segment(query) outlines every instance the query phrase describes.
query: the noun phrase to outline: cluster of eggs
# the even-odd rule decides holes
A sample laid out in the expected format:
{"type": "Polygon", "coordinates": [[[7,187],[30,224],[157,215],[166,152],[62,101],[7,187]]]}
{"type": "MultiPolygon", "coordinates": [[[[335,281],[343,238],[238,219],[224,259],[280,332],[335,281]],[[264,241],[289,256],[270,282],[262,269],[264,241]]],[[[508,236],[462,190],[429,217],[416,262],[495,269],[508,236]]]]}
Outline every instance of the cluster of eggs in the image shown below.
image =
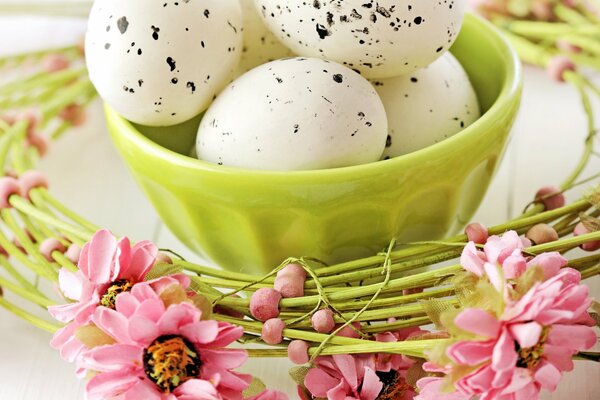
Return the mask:
{"type": "Polygon", "coordinates": [[[103,99],[125,118],[142,125],[159,126],[175,125],[205,112],[199,127],[195,152],[198,158],[221,165],[260,170],[308,170],[358,165],[398,156],[423,148],[459,132],[480,116],[476,95],[461,64],[448,51],[461,29],[466,0],[153,0],[105,0],[95,2],[90,18],[86,38],[86,54],[90,77],[103,99]]]}

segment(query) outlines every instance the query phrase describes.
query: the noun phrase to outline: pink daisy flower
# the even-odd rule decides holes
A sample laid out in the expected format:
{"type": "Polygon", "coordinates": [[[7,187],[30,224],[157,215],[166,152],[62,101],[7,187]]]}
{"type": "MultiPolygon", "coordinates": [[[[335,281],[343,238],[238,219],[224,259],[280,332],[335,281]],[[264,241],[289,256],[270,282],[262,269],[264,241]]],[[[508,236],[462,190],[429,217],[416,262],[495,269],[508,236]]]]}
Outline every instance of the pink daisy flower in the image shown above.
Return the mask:
{"type": "MultiPolygon", "coordinates": [[[[465,335],[472,335],[474,340],[459,340],[445,349],[451,364],[444,366],[446,371],[470,371],[455,382],[458,393],[470,396],[479,395],[481,400],[501,399],[512,400],[538,397],[541,390],[555,391],[563,372],[573,370],[572,356],[578,352],[591,348],[596,342],[596,335],[592,327],[594,323],[587,310],[591,304],[586,285],[580,285],[580,273],[567,267],[550,279],[537,283],[519,299],[507,305],[501,315],[497,316],[487,311],[474,308],[464,310],[455,318],[454,323],[465,335]]],[[[419,387],[430,389],[439,382],[430,380],[419,383],[419,387]]]]}
{"type": "MultiPolygon", "coordinates": [[[[96,308],[100,306],[114,308],[116,299],[119,294],[130,290],[136,284],[143,281],[155,263],[158,252],[157,246],[148,241],[140,242],[132,247],[127,237],[117,240],[107,229],[96,232],[90,241],[82,249],[77,272],[72,272],[64,268],[59,271],[59,285],[63,294],[74,302],[63,305],[49,307],[50,314],[56,319],[64,323],[73,322],[57,332],[53,338],[51,345],[55,348],[59,349],[62,357],[69,362],[73,362],[79,353],[86,347],[76,338],[75,334],[78,328],[88,323],[96,308]]],[[[177,281],[186,289],[191,282],[185,274],[177,274],[147,282],[158,288],[163,287],[177,281]]]]}
{"type": "Polygon", "coordinates": [[[511,280],[516,279],[533,266],[541,267],[546,279],[556,275],[562,267],[567,266],[567,260],[556,252],[545,253],[529,260],[522,254],[522,249],[531,245],[530,240],[520,237],[515,231],[508,231],[501,236],[490,236],[484,246],[483,251],[478,250],[474,242],[468,242],[462,253],[460,263],[466,270],[480,277],[486,276],[498,291],[502,291],[506,279],[511,280]]]}
{"type": "MultiPolygon", "coordinates": [[[[378,360],[376,355],[361,356],[345,355],[335,355],[333,356],[319,357],[316,361],[315,367],[310,369],[304,380],[304,384],[312,396],[316,398],[325,398],[332,400],[408,400],[413,398],[416,393],[412,387],[405,382],[406,370],[399,370],[389,369],[381,371],[377,370],[378,360]]],[[[390,360],[383,362],[386,366],[390,366],[396,362],[403,366],[407,364],[404,360],[394,360],[390,360]]]]}
{"type": "Polygon", "coordinates": [[[86,387],[87,400],[100,400],[118,397],[124,400],[221,400],[241,400],[243,391],[248,387],[252,377],[231,371],[241,365],[248,359],[245,350],[223,349],[228,345],[240,338],[244,329],[227,323],[201,320],[201,311],[190,303],[171,304],[168,308],[150,285],[136,285],[130,292],[121,294],[117,299],[115,309],[99,306],[92,317],[92,322],[100,329],[115,340],[114,344],[96,347],[83,353],[78,361],[78,365],[93,375],[86,387]]]}

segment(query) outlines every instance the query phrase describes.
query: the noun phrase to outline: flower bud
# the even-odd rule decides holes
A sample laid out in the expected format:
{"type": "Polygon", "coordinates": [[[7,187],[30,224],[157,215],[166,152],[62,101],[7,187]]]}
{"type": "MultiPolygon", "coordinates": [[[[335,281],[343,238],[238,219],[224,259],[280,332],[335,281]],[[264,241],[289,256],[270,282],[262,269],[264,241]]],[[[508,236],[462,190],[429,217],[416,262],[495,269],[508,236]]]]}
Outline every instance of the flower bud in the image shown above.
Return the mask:
{"type": "Polygon", "coordinates": [[[321,333],[330,333],[335,327],[335,323],[333,315],[333,311],[329,309],[321,309],[314,313],[311,319],[311,323],[316,332],[321,333]]]}
{"type": "Polygon", "coordinates": [[[262,330],[261,336],[264,342],[271,345],[275,345],[280,344],[283,340],[282,334],[285,327],[285,322],[278,318],[273,318],[264,322],[262,330]]]}
{"type": "Polygon", "coordinates": [[[308,363],[309,359],[308,351],[309,347],[308,343],[302,340],[293,340],[288,346],[288,357],[294,364],[301,365],[308,363]]]}
{"type": "Polygon", "coordinates": [[[261,321],[266,321],[273,318],[277,318],[279,315],[279,303],[282,297],[281,294],[277,290],[269,288],[261,288],[252,295],[250,301],[250,311],[253,317],[261,321]]]}
{"type": "Polygon", "coordinates": [[[570,71],[575,71],[576,67],[575,63],[568,58],[564,56],[553,56],[550,60],[547,66],[547,72],[550,77],[555,80],[559,82],[565,82],[564,76],[565,72],[570,71]]]}
{"type": "Polygon", "coordinates": [[[465,233],[469,241],[471,241],[477,244],[485,244],[489,236],[487,228],[483,225],[479,223],[470,223],[465,229],[465,233]]]}
{"type": "Polygon", "coordinates": [[[40,253],[45,257],[47,261],[53,262],[54,260],[51,254],[56,251],[63,253],[66,251],[66,247],[55,238],[49,238],[41,242],[39,246],[40,253]]]}
{"type": "Polygon", "coordinates": [[[535,201],[543,204],[546,210],[548,211],[563,207],[565,204],[565,197],[558,188],[551,186],[547,186],[538,190],[535,196],[535,201]]]}
{"type": "MultiPolygon", "coordinates": [[[[580,248],[586,251],[593,251],[600,250],[600,241],[595,241],[591,242],[588,242],[581,245],[580,248]]],[[[591,233],[585,226],[583,223],[580,223],[575,226],[573,234],[574,233],[575,236],[585,235],[586,234],[591,233]]]]}
{"type": "Polygon", "coordinates": [[[526,237],[531,240],[534,244],[538,245],[555,241],[559,239],[559,235],[554,228],[547,224],[538,224],[527,230],[526,237]]]}
{"type": "Polygon", "coordinates": [[[42,61],[42,66],[45,71],[51,73],[61,71],[67,69],[70,65],[70,63],[66,56],[62,54],[48,54],[42,61]]]}

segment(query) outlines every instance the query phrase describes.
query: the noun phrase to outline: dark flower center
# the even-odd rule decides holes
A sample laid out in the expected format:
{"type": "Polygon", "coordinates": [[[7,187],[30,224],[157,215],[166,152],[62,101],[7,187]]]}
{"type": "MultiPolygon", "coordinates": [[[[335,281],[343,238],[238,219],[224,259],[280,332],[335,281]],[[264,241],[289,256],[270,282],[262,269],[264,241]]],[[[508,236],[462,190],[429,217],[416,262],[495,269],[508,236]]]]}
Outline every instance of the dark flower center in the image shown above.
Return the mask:
{"type": "Polygon", "coordinates": [[[170,393],[181,384],[191,379],[198,377],[202,363],[199,355],[192,343],[180,336],[174,335],[163,335],[154,340],[144,351],[143,357],[144,369],[145,373],[149,379],[155,383],[162,392],[166,393],[170,393]]]}
{"type": "Polygon", "coordinates": [[[116,298],[118,294],[130,291],[133,287],[133,283],[126,279],[120,279],[113,282],[106,291],[102,297],[99,304],[102,306],[112,309],[115,309],[116,298]]]}
{"type": "Polygon", "coordinates": [[[376,400],[396,400],[402,398],[406,391],[412,388],[406,382],[398,373],[397,371],[391,370],[388,372],[377,371],[376,374],[379,378],[382,383],[383,383],[383,387],[376,400]]]}
{"type": "Polygon", "coordinates": [[[531,370],[535,369],[542,359],[543,354],[544,350],[544,346],[547,340],[550,329],[549,327],[544,327],[541,334],[540,338],[537,344],[532,347],[526,348],[520,348],[517,343],[517,350],[518,356],[517,367],[526,368],[531,370]]]}

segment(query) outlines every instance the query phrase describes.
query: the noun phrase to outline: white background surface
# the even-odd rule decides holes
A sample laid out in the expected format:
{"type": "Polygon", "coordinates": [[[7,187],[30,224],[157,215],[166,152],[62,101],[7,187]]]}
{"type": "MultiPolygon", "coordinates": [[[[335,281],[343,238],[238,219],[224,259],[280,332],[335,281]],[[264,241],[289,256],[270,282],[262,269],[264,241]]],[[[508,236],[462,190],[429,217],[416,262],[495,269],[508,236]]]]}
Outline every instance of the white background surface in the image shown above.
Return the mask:
{"type": "MultiPolygon", "coordinates": [[[[549,184],[559,184],[579,159],[587,129],[578,97],[571,87],[550,82],[543,72],[527,68],[525,74],[525,89],[522,108],[506,158],[475,219],[487,225],[499,223],[516,214],[530,201],[538,187],[549,184]]],[[[161,247],[172,248],[193,260],[194,256],[185,250],[164,227],[129,175],[108,139],[98,102],[92,108],[88,125],[70,133],[52,147],[41,168],[49,175],[52,192],[66,204],[99,225],[108,227],[118,234],[125,234],[136,240],[152,239],[161,247]]],[[[0,309],[0,400],[83,400],[83,384],[74,377],[72,366],[62,361],[56,352],[47,345],[51,337],[0,309]]],[[[78,41],[84,30],[84,23],[77,21],[10,17],[0,19],[0,54],[78,41]]],[[[587,362],[577,362],[576,371],[566,375],[558,391],[552,395],[544,395],[545,399],[569,399],[573,400],[598,399],[600,392],[600,365],[587,362]]],[[[287,375],[288,363],[282,360],[252,360],[246,366],[244,371],[257,375],[271,388],[286,391],[292,400],[296,397],[293,385],[287,375]]],[[[600,294],[600,277],[590,281],[594,297],[600,294]]],[[[597,156],[587,175],[600,171],[600,161],[597,156]]],[[[573,191],[568,198],[575,199],[581,192],[573,191]]]]}

